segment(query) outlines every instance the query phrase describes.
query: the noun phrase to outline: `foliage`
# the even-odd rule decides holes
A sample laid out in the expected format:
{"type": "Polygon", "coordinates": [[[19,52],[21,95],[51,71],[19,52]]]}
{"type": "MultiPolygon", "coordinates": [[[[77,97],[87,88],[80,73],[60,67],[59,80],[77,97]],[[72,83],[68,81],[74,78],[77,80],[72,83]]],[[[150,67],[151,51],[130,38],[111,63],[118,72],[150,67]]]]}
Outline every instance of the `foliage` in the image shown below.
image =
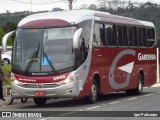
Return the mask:
{"type": "MultiPolygon", "coordinates": [[[[134,2],[121,0],[116,0],[112,1],[105,1],[101,2],[101,4],[97,6],[98,5],[90,4],[92,5],[83,4],[80,9],[88,9],[101,11],[108,12],[112,14],[114,14],[128,17],[135,18],[140,20],[149,21],[154,23],[156,29],[156,33],[158,42],[157,42],[159,47],[160,45],[160,9],[160,5],[149,2],[143,3],[134,2]]],[[[25,17],[32,14],[36,14],[28,11],[22,11],[24,12],[19,12],[11,13],[7,12],[7,13],[0,14],[0,27],[2,27],[3,27],[4,31],[0,28],[0,42],[5,31],[7,34],[7,32],[13,30],[14,27],[14,30],[16,25],[17,27],[18,22],[25,17]]],[[[56,7],[58,8],[53,8],[52,12],[53,11],[58,11],[63,9],[56,7]]],[[[12,40],[7,44],[12,44],[13,37],[12,40]]],[[[46,11],[44,11],[40,11],[38,12],[35,13],[44,12],[46,11]]],[[[66,2],[69,2],[71,0],[66,0],[66,2]]]]}
{"type": "Polygon", "coordinates": [[[2,29],[4,28],[0,28],[0,45],[2,45],[2,41],[1,41],[3,37],[5,34],[4,30],[2,29]]]}
{"type": "Polygon", "coordinates": [[[7,86],[11,85],[10,75],[11,69],[11,65],[4,65],[6,66],[2,66],[2,69],[4,76],[3,86],[7,86]]]}

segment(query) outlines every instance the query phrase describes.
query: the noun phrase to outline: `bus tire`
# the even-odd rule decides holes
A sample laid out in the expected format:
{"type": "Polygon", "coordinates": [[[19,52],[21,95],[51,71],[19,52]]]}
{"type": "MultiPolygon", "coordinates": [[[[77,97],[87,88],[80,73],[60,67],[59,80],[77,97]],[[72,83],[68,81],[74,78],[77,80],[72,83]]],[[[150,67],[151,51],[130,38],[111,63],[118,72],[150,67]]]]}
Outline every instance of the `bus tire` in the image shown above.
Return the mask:
{"type": "Polygon", "coordinates": [[[34,103],[39,106],[45,105],[47,100],[47,98],[34,98],[34,103]]]}
{"type": "Polygon", "coordinates": [[[12,104],[14,100],[15,99],[11,97],[13,96],[9,97],[8,101],[8,105],[12,105],[12,104]]]}
{"type": "Polygon", "coordinates": [[[137,87],[135,89],[127,90],[126,89],[126,94],[129,95],[140,95],[143,91],[143,78],[141,74],[139,74],[138,78],[137,87]]]}
{"type": "Polygon", "coordinates": [[[95,80],[93,80],[91,90],[91,95],[86,98],[87,99],[87,103],[92,104],[96,102],[97,101],[97,97],[98,91],[97,84],[95,80]]]}
{"type": "Polygon", "coordinates": [[[139,73],[138,80],[138,81],[136,89],[133,89],[133,93],[136,95],[140,95],[143,91],[143,76],[140,74],[139,73]]]}
{"type": "Polygon", "coordinates": [[[21,98],[21,102],[24,103],[26,103],[28,100],[28,98],[21,98]]]}

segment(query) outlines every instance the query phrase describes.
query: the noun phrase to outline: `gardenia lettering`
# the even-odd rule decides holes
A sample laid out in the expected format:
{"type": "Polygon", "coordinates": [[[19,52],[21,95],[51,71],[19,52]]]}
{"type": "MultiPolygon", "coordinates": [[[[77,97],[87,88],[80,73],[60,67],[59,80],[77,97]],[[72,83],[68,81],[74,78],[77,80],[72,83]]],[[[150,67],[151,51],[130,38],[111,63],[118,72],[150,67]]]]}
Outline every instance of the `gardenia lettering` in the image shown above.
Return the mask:
{"type": "Polygon", "coordinates": [[[143,60],[156,60],[156,55],[154,54],[145,54],[139,53],[138,56],[138,60],[142,61],[143,60]]]}

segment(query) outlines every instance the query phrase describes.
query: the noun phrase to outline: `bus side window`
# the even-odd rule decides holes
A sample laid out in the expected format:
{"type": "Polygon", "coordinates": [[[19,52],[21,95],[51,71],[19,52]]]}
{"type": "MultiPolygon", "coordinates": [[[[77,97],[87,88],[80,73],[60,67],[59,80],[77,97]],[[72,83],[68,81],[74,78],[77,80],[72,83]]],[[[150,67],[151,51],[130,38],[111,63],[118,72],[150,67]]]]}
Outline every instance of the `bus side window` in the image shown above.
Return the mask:
{"type": "Polygon", "coordinates": [[[105,45],[105,41],[104,32],[103,24],[97,23],[95,23],[93,37],[93,46],[98,46],[96,47],[100,46],[104,46],[105,45]]]}
{"type": "Polygon", "coordinates": [[[139,46],[143,46],[143,41],[142,32],[142,28],[138,28],[138,38],[139,46]]]}
{"type": "Polygon", "coordinates": [[[117,26],[118,36],[118,40],[119,46],[123,46],[123,37],[122,30],[122,26],[117,26]]]}
{"type": "Polygon", "coordinates": [[[138,45],[137,30],[137,27],[133,27],[133,36],[134,46],[137,47],[138,45]]]}
{"type": "Polygon", "coordinates": [[[118,26],[114,25],[113,26],[112,39],[113,46],[117,46],[118,45],[117,42],[117,27],[118,26]]]}
{"type": "Polygon", "coordinates": [[[143,39],[142,37],[143,42],[143,46],[147,47],[147,37],[146,28],[143,28],[142,31],[142,35],[143,39]]]}
{"type": "Polygon", "coordinates": [[[126,26],[122,26],[122,30],[123,38],[123,46],[128,46],[128,41],[127,28],[126,26]]]}
{"type": "Polygon", "coordinates": [[[112,46],[112,25],[105,24],[105,31],[106,45],[108,46],[112,46]]]}
{"type": "Polygon", "coordinates": [[[100,24],[100,30],[99,28],[100,32],[100,36],[101,44],[103,46],[105,46],[106,42],[105,39],[104,26],[103,24],[100,24]]]}
{"type": "Polygon", "coordinates": [[[128,43],[129,41],[129,46],[133,46],[134,45],[133,36],[133,28],[132,27],[128,27],[128,36],[129,40],[128,43]]]}
{"type": "Polygon", "coordinates": [[[155,32],[153,28],[151,29],[152,28],[148,28],[147,31],[147,39],[148,47],[152,47],[152,46],[155,42],[155,32]]]}

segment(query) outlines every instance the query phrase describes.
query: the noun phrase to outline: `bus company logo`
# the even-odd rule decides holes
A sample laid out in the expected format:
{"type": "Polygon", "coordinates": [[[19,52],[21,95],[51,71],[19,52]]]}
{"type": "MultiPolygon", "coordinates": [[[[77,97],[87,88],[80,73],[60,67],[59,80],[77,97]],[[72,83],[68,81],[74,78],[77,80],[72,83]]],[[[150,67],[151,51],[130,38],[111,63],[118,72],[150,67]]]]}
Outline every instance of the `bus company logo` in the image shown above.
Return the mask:
{"type": "Polygon", "coordinates": [[[146,60],[156,60],[156,55],[154,54],[145,54],[139,53],[138,55],[138,59],[139,61],[146,60]]]}
{"type": "Polygon", "coordinates": [[[31,79],[19,78],[20,81],[31,82],[36,82],[36,80],[31,79]]]}
{"type": "Polygon", "coordinates": [[[131,55],[135,56],[136,55],[136,51],[134,50],[124,50],[120,52],[114,59],[111,65],[111,67],[109,73],[110,78],[109,76],[109,82],[110,86],[114,89],[120,89],[128,86],[129,84],[130,79],[134,64],[134,62],[129,63],[118,68],[119,69],[123,71],[127,72],[126,80],[122,83],[120,83],[116,82],[116,81],[113,76],[114,76],[114,73],[116,69],[114,68],[116,67],[118,62],[123,56],[127,55],[131,55]]]}
{"type": "Polygon", "coordinates": [[[39,88],[43,88],[43,84],[37,84],[38,89],[39,88]]]}

